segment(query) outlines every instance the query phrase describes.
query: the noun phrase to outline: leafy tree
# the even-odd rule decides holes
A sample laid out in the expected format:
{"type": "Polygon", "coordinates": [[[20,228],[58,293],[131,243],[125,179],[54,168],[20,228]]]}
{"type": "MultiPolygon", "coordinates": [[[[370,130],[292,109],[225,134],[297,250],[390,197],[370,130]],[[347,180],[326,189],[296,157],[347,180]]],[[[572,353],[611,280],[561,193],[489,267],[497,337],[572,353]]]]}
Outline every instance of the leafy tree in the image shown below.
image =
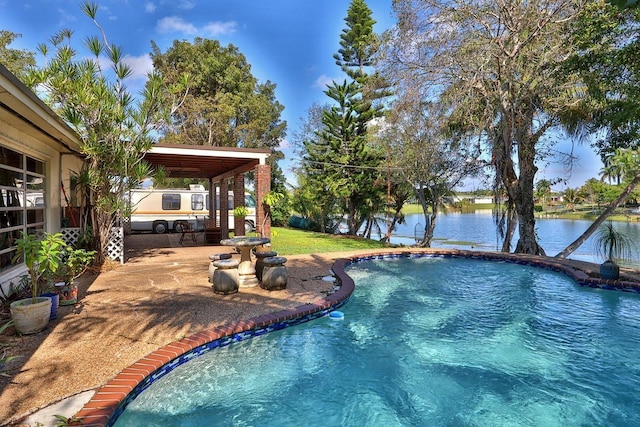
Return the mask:
{"type": "Polygon", "coordinates": [[[271,170],[271,193],[282,195],[278,199],[276,203],[269,207],[272,226],[284,226],[286,225],[291,214],[291,196],[286,184],[286,178],[281,168],[279,168],[277,163],[273,163],[271,170]]]}
{"type": "Polygon", "coordinates": [[[640,22],[640,9],[620,10],[603,1],[594,1],[586,4],[571,34],[571,41],[578,49],[568,62],[567,72],[577,72],[585,84],[587,99],[592,110],[589,119],[588,127],[592,132],[599,131],[602,136],[594,144],[605,166],[609,166],[608,160],[615,152],[617,148],[637,148],[640,140],[640,65],[636,59],[640,54],[640,41],[637,36],[637,29],[640,22]]]}
{"type": "Polygon", "coordinates": [[[637,36],[637,29],[640,22],[640,10],[634,7],[629,10],[621,10],[601,1],[587,3],[578,20],[571,34],[571,40],[578,48],[578,52],[569,59],[569,69],[578,73],[585,83],[587,99],[591,104],[593,109],[591,125],[592,130],[599,130],[606,135],[595,144],[605,164],[605,173],[624,176],[625,186],[616,197],[610,196],[608,205],[597,219],[579,237],[556,256],[561,258],[569,255],[576,249],[631,195],[640,182],[639,160],[640,122],[640,65],[636,59],[640,53],[640,40],[637,36]]]}
{"type": "Polygon", "coordinates": [[[20,79],[22,78],[27,69],[36,65],[35,57],[35,53],[26,50],[12,49],[8,47],[15,39],[21,37],[21,35],[5,30],[0,30],[0,61],[9,71],[20,79]]]}
{"type": "MultiPolygon", "coordinates": [[[[198,145],[255,148],[269,148],[274,151],[268,160],[272,171],[272,178],[279,179],[282,174],[276,162],[284,157],[278,149],[280,142],[286,135],[286,123],[280,119],[284,108],[277,100],[275,94],[276,85],[270,82],[259,83],[251,72],[251,67],[246,58],[234,45],[223,46],[216,40],[198,38],[192,42],[176,40],[163,54],[156,44],[152,42],[152,57],[155,68],[169,84],[178,84],[186,72],[190,77],[189,91],[183,103],[172,113],[171,120],[162,128],[163,142],[198,145]]],[[[171,179],[172,186],[180,183],[171,179]]]]}
{"type": "Polygon", "coordinates": [[[180,97],[184,92],[185,77],[180,84],[166,84],[157,73],[150,74],[143,92],[136,98],[127,91],[125,81],[131,74],[131,69],[122,61],[123,53],[121,47],[111,44],[96,19],[98,4],[83,2],[82,10],[95,24],[100,31],[102,37],[94,36],[86,39],[85,44],[93,58],[80,55],[72,46],[72,30],[62,30],[51,38],[51,45],[41,44],[38,48],[47,61],[42,67],[31,69],[26,79],[26,84],[39,92],[40,96],[66,121],[74,128],[81,138],[82,151],[86,158],[84,169],[81,173],[83,185],[91,192],[83,192],[90,200],[84,203],[91,206],[91,231],[96,239],[99,261],[103,260],[112,227],[118,223],[121,212],[125,209],[123,194],[150,174],[150,168],[142,158],[153,142],[152,135],[169,115],[172,108],[179,104],[180,97]],[[107,57],[108,69],[104,69],[103,55],[107,57]]]}
{"type": "Polygon", "coordinates": [[[406,185],[413,190],[422,207],[426,226],[421,240],[417,246],[430,247],[433,237],[439,212],[443,210],[445,205],[445,197],[452,195],[455,187],[461,183],[463,179],[477,172],[482,165],[477,159],[478,152],[467,152],[467,146],[458,144],[446,138],[443,125],[445,121],[439,105],[424,103],[410,90],[399,93],[392,109],[387,117],[388,121],[384,127],[385,138],[392,142],[392,157],[394,161],[394,168],[402,178],[406,185]]]}
{"type": "Polygon", "coordinates": [[[505,189],[518,221],[519,237],[515,252],[544,255],[544,250],[537,242],[534,211],[534,181],[537,170],[536,163],[544,152],[542,148],[554,142],[545,137],[550,130],[576,113],[575,76],[559,72],[559,64],[575,48],[564,41],[581,3],[570,0],[516,2],[504,0],[458,1],[453,8],[450,2],[435,0],[398,0],[393,3],[399,24],[386,36],[386,50],[382,60],[384,74],[394,81],[402,79],[422,92],[425,100],[440,99],[449,117],[449,131],[462,142],[481,145],[495,172],[496,190],[505,189]]]}
{"type": "Polygon", "coordinates": [[[165,142],[200,145],[257,148],[255,147],[276,148],[285,134],[286,122],[281,122],[280,115],[284,107],[275,99],[275,85],[270,82],[262,83],[257,82],[244,55],[234,45],[222,46],[218,41],[196,38],[193,43],[186,41],[174,41],[172,46],[162,53],[156,44],[152,43],[152,57],[155,68],[169,84],[178,84],[186,72],[190,77],[190,89],[184,101],[172,114],[172,121],[163,129],[165,142]]]}
{"type": "Polygon", "coordinates": [[[309,220],[311,229],[324,233],[332,233],[336,232],[340,224],[342,208],[339,204],[339,200],[335,197],[331,183],[323,179],[320,173],[320,167],[317,172],[311,169],[307,163],[303,174],[301,169],[296,172],[298,185],[293,191],[293,199],[292,206],[293,210],[309,220]]]}
{"type": "Polygon", "coordinates": [[[591,203],[594,204],[601,205],[610,203],[620,195],[621,189],[619,186],[611,185],[594,178],[591,178],[585,182],[581,188],[581,192],[587,194],[591,203]]]}

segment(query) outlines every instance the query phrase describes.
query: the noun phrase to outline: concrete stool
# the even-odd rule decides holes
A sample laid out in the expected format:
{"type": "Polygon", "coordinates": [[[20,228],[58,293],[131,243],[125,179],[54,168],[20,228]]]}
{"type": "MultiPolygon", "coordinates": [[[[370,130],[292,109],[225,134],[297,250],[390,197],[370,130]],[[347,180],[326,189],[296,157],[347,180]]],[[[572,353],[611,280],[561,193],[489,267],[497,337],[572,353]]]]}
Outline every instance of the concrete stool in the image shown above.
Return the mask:
{"type": "Polygon", "coordinates": [[[213,291],[218,294],[224,294],[224,295],[238,292],[239,285],[238,276],[238,270],[239,260],[225,259],[223,260],[213,261],[213,263],[216,268],[213,277],[213,291]]]}
{"type": "Polygon", "coordinates": [[[264,267],[262,277],[261,287],[269,291],[285,289],[287,284],[288,276],[288,272],[286,266],[284,266],[288,258],[275,256],[276,257],[268,257],[263,259],[264,267]]]}
{"type": "Polygon", "coordinates": [[[255,267],[256,272],[256,276],[261,282],[262,278],[264,265],[264,259],[268,257],[273,257],[277,256],[277,253],[273,251],[255,251],[256,260],[255,267]]]}
{"type": "Polygon", "coordinates": [[[215,254],[209,255],[210,263],[208,271],[208,281],[213,284],[213,278],[216,267],[214,266],[214,262],[217,261],[222,260],[231,259],[232,255],[227,253],[223,253],[225,254],[215,254]]]}

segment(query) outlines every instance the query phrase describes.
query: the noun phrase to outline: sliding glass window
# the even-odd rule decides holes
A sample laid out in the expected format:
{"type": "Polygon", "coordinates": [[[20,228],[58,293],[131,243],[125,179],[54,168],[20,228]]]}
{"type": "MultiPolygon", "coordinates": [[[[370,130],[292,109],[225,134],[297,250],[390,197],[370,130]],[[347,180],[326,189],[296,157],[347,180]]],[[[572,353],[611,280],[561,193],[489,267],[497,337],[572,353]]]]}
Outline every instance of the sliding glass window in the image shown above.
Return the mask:
{"type": "Polygon", "coordinates": [[[12,265],[12,260],[15,255],[15,240],[20,237],[22,232],[33,233],[45,230],[46,207],[45,180],[45,163],[19,152],[0,145],[0,271],[12,265]]]}

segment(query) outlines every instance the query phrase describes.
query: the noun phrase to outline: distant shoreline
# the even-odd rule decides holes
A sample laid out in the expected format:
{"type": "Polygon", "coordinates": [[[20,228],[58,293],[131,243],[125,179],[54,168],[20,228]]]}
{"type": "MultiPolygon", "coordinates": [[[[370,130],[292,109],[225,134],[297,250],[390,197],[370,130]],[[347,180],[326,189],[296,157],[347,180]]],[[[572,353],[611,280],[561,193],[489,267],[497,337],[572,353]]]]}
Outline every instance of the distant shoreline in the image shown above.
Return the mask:
{"type": "MultiPolygon", "coordinates": [[[[551,218],[554,219],[562,219],[585,220],[594,221],[605,207],[604,206],[584,205],[578,205],[573,209],[569,209],[562,205],[550,205],[543,210],[535,212],[535,217],[545,219],[551,218]]],[[[640,213],[632,213],[630,208],[618,208],[613,215],[607,218],[607,220],[629,222],[640,222],[640,213]]],[[[447,205],[447,211],[452,212],[472,213],[476,210],[493,210],[496,205],[489,203],[484,204],[469,204],[462,207],[451,205],[447,205]]],[[[402,212],[405,215],[418,214],[423,214],[420,204],[408,204],[403,207],[402,212]]]]}

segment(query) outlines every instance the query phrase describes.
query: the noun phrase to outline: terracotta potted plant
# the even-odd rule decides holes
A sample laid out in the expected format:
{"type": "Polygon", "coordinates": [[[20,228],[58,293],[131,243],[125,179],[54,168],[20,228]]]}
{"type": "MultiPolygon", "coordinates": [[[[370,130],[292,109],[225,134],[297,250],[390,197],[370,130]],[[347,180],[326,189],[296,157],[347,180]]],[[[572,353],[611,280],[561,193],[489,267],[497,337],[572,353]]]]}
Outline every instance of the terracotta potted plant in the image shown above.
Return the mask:
{"type": "Polygon", "coordinates": [[[45,234],[44,238],[40,239],[34,234],[28,234],[23,232],[21,238],[16,240],[17,252],[13,262],[23,260],[27,268],[30,282],[32,297],[15,301],[10,306],[11,317],[16,331],[21,334],[29,334],[38,332],[45,328],[50,318],[52,302],[50,298],[40,296],[41,289],[46,279],[57,272],[62,267],[65,244],[60,233],[54,234],[45,234]]]}
{"type": "Polygon", "coordinates": [[[594,244],[598,255],[606,260],[600,266],[600,274],[603,279],[610,279],[617,280],[619,277],[619,267],[617,262],[631,259],[635,246],[633,241],[627,236],[615,229],[612,222],[601,225],[596,234],[594,244]]]}

